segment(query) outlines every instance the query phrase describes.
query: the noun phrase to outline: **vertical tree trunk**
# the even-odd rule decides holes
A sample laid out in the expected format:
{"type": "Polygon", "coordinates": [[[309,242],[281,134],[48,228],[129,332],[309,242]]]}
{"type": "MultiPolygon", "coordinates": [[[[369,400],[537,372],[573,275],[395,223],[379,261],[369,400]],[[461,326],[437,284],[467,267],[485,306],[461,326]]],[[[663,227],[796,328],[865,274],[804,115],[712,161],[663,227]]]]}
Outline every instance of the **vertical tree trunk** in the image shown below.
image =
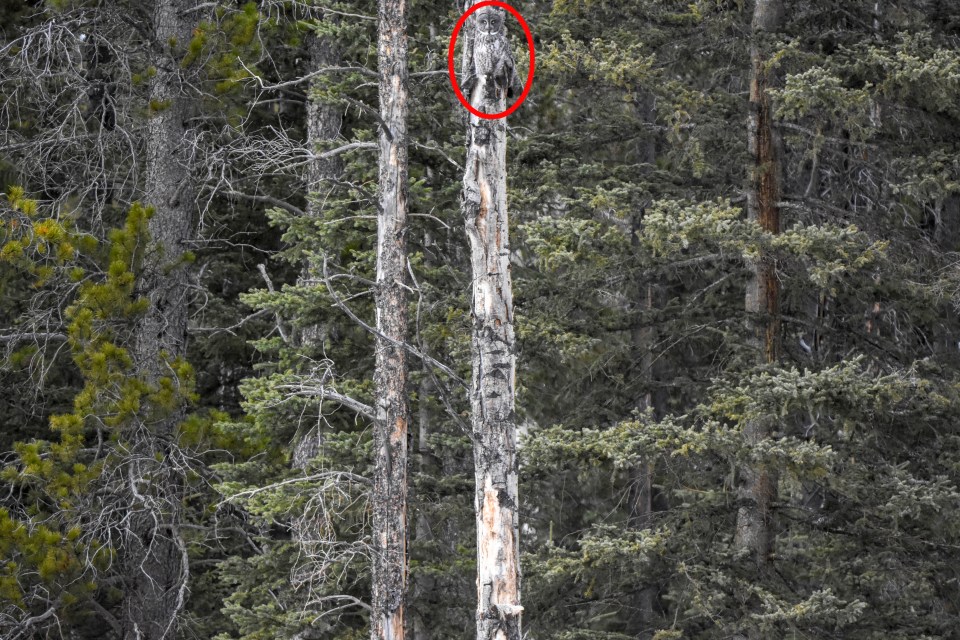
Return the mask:
{"type": "MultiPolygon", "coordinates": [[[[768,91],[776,81],[774,72],[767,68],[764,54],[765,38],[780,28],[783,17],[782,0],[756,0],[752,27],[750,105],[748,125],[748,146],[754,161],[748,194],[748,216],[769,233],[780,233],[780,224],[778,203],[780,196],[780,140],[773,126],[772,106],[768,91]]],[[[772,504],[776,498],[777,484],[776,471],[762,464],[742,468],[735,545],[740,549],[749,551],[760,569],[768,564],[773,548],[772,504]]],[[[773,364],[780,358],[780,332],[779,289],[775,262],[770,256],[761,256],[752,265],[752,275],[746,291],[746,309],[752,325],[759,362],[773,364]]],[[[744,435],[749,444],[759,443],[769,436],[769,424],[761,418],[744,425],[744,435]]]]}
{"type": "Polygon", "coordinates": [[[159,0],[155,10],[155,46],[164,48],[156,63],[157,72],[152,80],[150,94],[151,107],[148,121],[146,147],[145,201],[156,210],[148,226],[153,247],[146,261],[143,287],[151,301],[138,346],[142,367],[152,368],[153,376],[159,376],[165,368],[161,352],[166,352],[173,356],[182,356],[185,352],[187,320],[186,275],[185,270],[171,267],[179,265],[185,250],[185,243],[193,238],[195,189],[187,164],[188,150],[184,147],[188,133],[185,123],[192,114],[192,100],[184,94],[188,89],[181,84],[179,58],[171,48],[183,48],[190,40],[193,25],[178,14],[192,4],[191,0],[159,0]]]}
{"type": "MultiPolygon", "coordinates": [[[[654,393],[654,367],[656,363],[653,353],[659,334],[657,327],[652,325],[643,325],[642,318],[638,318],[632,332],[632,338],[636,361],[640,368],[638,379],[646,387],[646,391],[637,401],[637,409],[643,412],[652,409],[657,419],[665,413],[662,394],[654,393]]],[[[630,524],[639,529],[650,529],[653,525],[653,463],[645,459],[632,472],[633,487],[630,508],[630,524]]],[[[657,594],[657,585],[648,582],[637,593],[636,610],[640,623],[638,639],[647,640],[653,637],[654,621],[654,606],[657,594]]],[[[648,313],[662,304],[662,295],[657,285],[637,280],[634,305],[648,313]]],[[[645,168],[644,174],[650,173],[657,162],[657,141],[652,135],[638,143],[639,160],[645,168]]],[[[638,114],[645,124],[655,125],[656,117],[654,97],[645,91],[639,98],[638,114]]],[[[641,214],[633,220],[630,241],[635,251],[640,252],[641,214]]]]}
{"type": "Polygon", "coordinates": [[[407,571],[406,531],[408,398],[407,393],[407,353],[402,345],[407,339],[407,263],[406,230],[408,176],[407,159],[408,70],[407,51],[407,0],[380,0],[379,12],[378,60],[381,125],[380,135],[379,204],[376,288],[376,323],[379,333],[376,348],[376,417],[374,444],[375,464],[373,494],[373,557],[371,635],[372,640],[398,640],[403,638],[407,571]]]}
{"type": "MultiPolygon", "coordinates": [[[[188,96],[177,51],[183,51],[191,39],[195,13],[184,16],[183,11],[194,6],[194,0],[158,0],[153,10],[153,47],[157,72],[150,83],[150,109],[146,131],[144,200],[156,210],[149,224],[151,245],[144,263],[140,289],[150,303],[138,329],[134,351],[140,377],[153,386],[170,375],[169,361],[185,356],[188,313],[187,279],[183,264],[184,244],[194,236],[195,187],[187,161],[187,123],[193,111],[193,100],[188,96]]],[[[159,420],[137,424],[127,436],[132,449],[126,463],[130,517],[122,550],[126,583],[122,611],[122,623],[126,639],[158,640],[175,636],[178,616],[184,605],[188,573],[186,547],[179,533],[184,487],[182,473],[175,462],[177,422],[183,417],[182,410],[171,412],[162,410],[159,420]]]]}
{"type": "MultiPolygon", "coordinates": [[[[340,108],[315,96],[312,90],[323,82],[320,78],[314,78],[310,84],[306,109],[307,150],[319,156],[321,145],[338,138],[342,123],[340,108]]],[[[311,219],[320,217],[323,202],[335,188],[333,181],[340,177],[342,170],[341,163],[337,155],[329,158],[314,157],[306,168],[305,184],[307,197],[305,209],[306,215],[311,219]]],[[[340,55],[335,43],[329,37],[312,34],[308,36],[307,47],[309,54],[309,72],[340,65],[340,55]]],[[[305,433],[298,433],[293,446],[292,462],[294,467],[302,469],[319,454],[322,437],[319,428],[315,426],[305,433]]],[[[303,328],[299,336],[299,345],[305,348],[309,356],[322,351],[328,328],[320,324],[314,324],[303,328]]],[[[308,260],[303,266],[300,282],[301,286],[322,276],[322,264],[308,260]]],[[[325,15],[324,20],[332,19],[325,15]]]]}
{"type": "MultiPolygon", "coordinates": [[[[420,478],[439,478],[444,475],[435,462],[430,440],[432,429],[432,408],[429,400],[436,394],[436,388],[428,365],[424,362],[418,390],[417,449],[417,473],[420,478]]],[[[413,482],[410,486],[412,504],[418,505],[413,535],[414,543],[424,543],[433,537],[428,511],[425,507],[423,499],[415,495],[417,483],[413,482]]],[[[426,623],[426,610],[413,606],[412,619],[408,623],[411,640],[431,640],[431,630],[426,623]]],[[[436,586],[436,581],[426,571],[417,575],[410,589],[411,602],[416,602],[421,594],[431,592],[436,586]]],[[[429,230],[425,230],[423,240],[424,251],[422,260],[426,270],[435,267],[432,253],[434,249],[432,235],[429,230]]],[[[428,167],[428,177],[432,177],[428,167]]]]}
{"type": "MultiPolygon", "coordinates": [[[[334,181],[342,175],[341,163],[337,157],[320,158],[322,145],[335,139],[339,134],[343,122],[339,108],[315,94],[315,90],[322,86],[323,78],[315,77],[310,81],[306,107],[306,149],[316,156],[306,165],[304,187],[307,200],[304,208],[307,218],[318,219],[322,213],[322,205],[335,188],[334,181]]],[[[320,454],[325,435],[321,426],[323,422],[319,420],[301,420],[292,443],[291,466],[302,471],[320,454]]],[[[307,36],[308,67],[306,73],[339,65],[340,53],[332,38],[314,33],[307,36]]],[[[295,337],[296,345],[302,349],[306,362],[322,353],[329,327],[317,322],[303,327],[295,337]]],[[[319,534],[312,518],[295,518],[291,524],[291,538],[297,546],[301,558],[310,558],[314,553],[319,534]]],[[[309,284],[322,277],[322,263],[314,259],[306,259],[302,265],[298,285],[302,287],[322,287],[325,285],[309,284]]],[[[296,569],[295,581],[322,580],[315,563],[305,562],[296,569]]],[[[322,20],[332,20],[332,16],[323,15],[322,20]]]]}
{"type": "MultiPolygon", "coordinates": [[[[656,342],[657,330],[652,326],[642,326],[639,319],[632,332],[632,341],[640,369],[639,377],[646,388],[643,394],[638,400],[637,408],[640,412],[652,409],[657,417],[663,415],[663,408],[653,390],[654,378],[654,364],[653,349],[656,342]]],[[[654,464],[649,461],[643,461],[631,470],[632,481],[630,505],[630,525],[640,530],[651,529],[653,522],[653,490],[654,464]]],[[[639,640],[648,640],[653,637],[654,621],[654,606],[657,590],[656,584],[647,581],[638,591],[634,605],[639,624],[638,635],[639,640]]],[[[637,292],[640,306],[647,311],[654,309],[656,293],[654,285],[638,283],[637,292]]]]}
{"type": "MultiPolygon", "coordinates": [[[[477,640],[521,640],[521,630],[517,460],[516,456],[515,377],[515,350],[506,193],[506,119],[489,120],[470,115],[463,192],[463,211],[471,253],[472,281],[472,369],[471,398],[476,487],[475,502],[478,541],[477,570],[478,603],[477,612],[477,640]]],[[[482,45],[478,38],[468,36],[465,42],[463,75],[477,78],[470,99],[474,107],[486,113],[497,113],[506,109],[507,86],[474,67],[474,49],[482,45]]],[[[467,32],[476,31],[477,14],[473,14],[467,32]]]]}
{"type": "MultiPolygon", "coordinates": [[[[650,324],[644,325],[644,317],[638,317],[632,329],[632,339],[635,365],[640,369],[635,376],[645,388],[643,394],[637,399],[637,409],[642,412],[652,409],[657,419],[665,413],[662,394],[654,393],[655,374],[654,369],[656,361],[652,352],[658,340],[658,329],[650,324]]],[[[631,526],[641,529],[650,529],[653,523],[653,493],[654,463],[644,460],[631,471],[632,481],[630,506],[631,526]]],[[[639,588],[634,606],[639,624],[638,635],[639,640],[648,640],[653,637],[655,625],[654,606],[657,593],[657,585],[648,582],[639,588]]],[[[636,308],[648,312],[661,305],[660,294],[657,286],[639,279],[635,284],[634,303],[636,308]]],[[[657,154],[656,138],[650,136],[639,143],[638,149],[645,174],[649,173],[655,165],[657,154]]],[[[645,92],[638,98],[638,115],[646,124],[655,125],[654,97],[645,92]]],[[[631,243],[635,252],[639,252],[642,215],[642,210],[633,220],[631,226],[631,243]]]]}

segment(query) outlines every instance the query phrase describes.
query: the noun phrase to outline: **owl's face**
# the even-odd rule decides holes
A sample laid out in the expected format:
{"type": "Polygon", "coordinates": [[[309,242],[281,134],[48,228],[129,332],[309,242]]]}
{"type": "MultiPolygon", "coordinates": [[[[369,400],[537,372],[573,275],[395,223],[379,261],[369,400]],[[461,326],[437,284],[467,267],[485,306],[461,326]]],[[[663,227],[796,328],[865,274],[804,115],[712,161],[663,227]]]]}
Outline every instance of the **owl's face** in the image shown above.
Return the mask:
{"type": "Polygon", "coordinates": [[[488,35],[500,34],[503,27],[504,21],[503,15],[492,8],[485,7],[477,12],[477,27],[479,34],[488,35]]]}

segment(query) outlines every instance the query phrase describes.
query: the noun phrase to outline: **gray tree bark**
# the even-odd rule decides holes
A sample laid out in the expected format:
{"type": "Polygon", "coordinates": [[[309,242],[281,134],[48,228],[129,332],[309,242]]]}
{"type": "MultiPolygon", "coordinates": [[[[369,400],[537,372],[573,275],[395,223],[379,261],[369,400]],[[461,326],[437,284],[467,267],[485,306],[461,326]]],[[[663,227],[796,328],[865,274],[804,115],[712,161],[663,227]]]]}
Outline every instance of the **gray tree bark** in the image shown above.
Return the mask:
{"type": "MultiPolygon", "coordinates": [[[[478,640],[521,640],[521,627],[518,496],[515,400],[515,345],[506,194],[506,119],[489,120],[470,115],[467,136],[467,149],[462,204],[471,253],[472,281],[472,366],[471,399],[476,484],[475,503],[478,541],[477,568],[478,603],[476,616],[478,640]]],[[[499,66],[488,59],[509,52],[479,49],[490,46],[477,33],[478,11],[470,19],[465,40],[463,78],[475,78],[470,96],[471,104],[485,114],[505,111],[509,81],[485,70],[499,66]],[[478,68],[483,59],[486,68],[478,68]]]]}
{"type": "MultiPolygon", "coordinates": [[[[747,196],[748,216],[769,233],[780,233],[781,141],[773,122],[773,113],[769,90],[777,84],[774,72],[765,66],[764,39],[781,27],[784,13],[782,0],[756,0],[752,24],[750,110],[748,122],[748,145],[753,164],[747,196]]],[[[734,543],[737,548],[749,552],[760,570],[768,565],[773,551],[774,529],[772,508],[777,495],[777,472],[766,465],[758,464],[741,468],[738,492],[739,506],[734,543]]],[[[752,329],[759,362],[769,364],[775,363],[781,358],[779,288],[775,261],[770,256],[761,256],[751,264],[751,275],[744,302],[752,329]]],[[[757,444],[769,437],[771,424],[762,418],[744,425],[744,434],[748,444],[757,444]]]]}
{"type": "MultiPolygon", "coordinates": [[[[305,112],[306,149],[315,155],[306,167],[303,186],[306,197],[304,212],[307,218],[314,219],[321,217],[324,203],[333,192],[335,183],[342,175],[342,166],[338,157],[320,158],[322,145],[338,138],[342,123],[341,112],[336,106],[318,96],[315,91],[324,82],[319,76],[310,80],[305,112]]],[[[316,419],[302,419],[292,441],[291,466],[303,471],[321,452],[325,436],[321,421],[317,415],[316,419]]],[[[304,72],[312,73],[319,69],[340,66],[340,52],[331,38],[313,33],[307,36],[308,67],[304,72]]],[[[298,547],[300,559],[315,557],[317,542],[322,536],[313,517],[294,518],[291,524],[291,537],[298,547]]],[[[307,358],[312,358],[323,352],[324,344],[329,334],[329,327],[320,322],[303,327],[293,338],[304,351],[307,358]]],[[[313,284],[323,277],[323,264],[317,260],[306,259],[302,266],[298,286],[326,288],[324,284],[313,284]]],[[[294,582],[323,581],[322,570],[315,563],[308,560],[294,570],[294,582]]],[[[315,407],[319,414],[322,410],[322,398],[315,407]]],[[[322,20],[332,20],[332,16],[323,15],[322,20]]]]}
{"type": "MultiPolygon", "coordinates": [[[[663,404],[653,389],[655,360],[653,353],[657,335],[656,328],[649,326],[640,326],[638,321],[632,332],[633,345],[639,360],[640,369],[639,376],[646,389],[637,402],[637,410],[642,411],[653,410],[658,417],[663,415],[663,404]]],[[[631,526],[641,530],[651,528],[653,523],[654,465],[652,461],[644,461],[631,470],[632,482],[630,506],[631,526]]],[[[639,626],[638,639],[645,640],[652,638],[655,626],[654,607],[657,591],[655,584],[647,583],[639,589],[635,603],[639,626]]],[[[637,291],[641,308],[648,311],[655,307],[656,292],[654,285],[638,283],[637,291]]]]}
{"type": "MultiPolygon", "coordinates": [[[[631,331],[635,360],[639,369],[636,376],[645,388],[637,403],[637,409],[642,412],[652,409],[657,419],[665,413],[664,395],[654,391],[656,359],[653,352],[658,340],[658,329],[654,326],[643,323],[644,318],[639,318],[631,331]]],[[[631,511],[631,525],[639,529],[650,529],[653,523],[654,463],[645,460],[632,470],[631,511]]],[[[653,636],[655,625],[654,607],[658,589],[655,584],[647,583],[638,590],[635,607],[639,621],[638,640],[650,640],[653,636]]],[[[649,312],[662,305],[662,295],[657,286],[647,281],[636,281],[633,301],[637,308],[649,312]]],[[[657,155],[656,139],[652,136],[640,142],[641,162],[648,168],[644,172],[649,172],[655,166],[657,155]]],[[[639,98],[638,115],[645,123],[655,124],[654,97],[645,93],[639,98]]],[[[635,251],[640,251],[639,236],[642,222],[638,214],[632,225],[631,243],[635,251]]]]}
{"type": "Polygon", "coordinates": [[[380,155],[376,293],[376,323],[377,329],[375,385],[376,389],[376,423],[374,427],[373,548],[371,635],[372,640],[401,640],[405,633],[405,604],[407,580],[407,438],[409,415],[407,354],[404,344],[407,338],[407,248],[406,244],[408,175],[407,161],[408,73],[407,46],[407,0],[381,0],[379,7],[378,57],[381,128],[379,138],[380,155]]]}
{"type": "MultiPolygon", "coordinates": [[[[185,356],[188,314],[187,277],[183,265],[184,244],[194,236],[195,187],[188,164],[189,153],[185,146],[189,133],[187,126],[195,104],[181,75],[189,72],[180,66],[180,54],[190,41],[198,14],[183,14],[195,5],[195,0],[158,0],[153,9],[152,45],[157,72],[150,82],[150,111],[146,128],[144,200],[156,210],[149,224],[150,241],[138,290],[150,303],[139,326],[133,350],[140,377],[152,386],[171,374],[170,361],[185,356]]],[[[183,416],[182,409],[171,413],[161,410],[158,420],[139,422],[129,434],[132,452],[125,462],[130,503],[129,525],[121,548],[126,582],[121,621],[126,639],[159,640],[176,636],[178,618],[185,602],[188,573],[186,546],[179,532],[184,491],[183,470],[177,466],[176,426],[183,416]]]]}
{"type": "MultiPolygon", "coordinates": [[[[305,211],[308,218],[318,218],[322,210],[322,204],[334,189],[334,181],[341,177],[342,165],[338,155],[327,158],[319,157],[321,145],[337,139],[342,125],[342,116],[339,108],[313,95],[313,91],[322,81],[319,77],[311,80],[306,110],[307,149],[317,155],[306,167],[305,185],[307,196],[305,211]]],[[[307,47],[309,54],[310,72],[320,69],[339,66],[341,59],[336,44],[330,38],[312,34],[308,38],[307,47]]],[[[298,433],[293,448],[292,462],[294,467],[302,469],[319,454],[323,436],[318,427],[314,426],[305,433],[298,433]]],[[[303,328],[299,336],[300,345],[312,352],[321,350],[328,333],[328,328],[320,324],[315,324],[303,328]]],[[[304,266],[299,285],[303,286],[309,281],[318,281],[322,276],[322,265],[308,260],[304,266]]]]}

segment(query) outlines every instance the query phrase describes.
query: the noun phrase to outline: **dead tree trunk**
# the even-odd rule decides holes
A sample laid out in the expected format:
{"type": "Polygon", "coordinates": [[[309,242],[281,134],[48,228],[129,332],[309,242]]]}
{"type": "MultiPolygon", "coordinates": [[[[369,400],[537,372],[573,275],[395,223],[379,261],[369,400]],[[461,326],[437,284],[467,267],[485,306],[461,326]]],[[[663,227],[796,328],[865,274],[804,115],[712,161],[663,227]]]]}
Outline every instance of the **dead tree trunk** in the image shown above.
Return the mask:
{"type": "MultiPolygon", "coordinates": [[[[478,540],[477,571],[478,603],[477,610],[477,640],[521,640],[520,584],[515,399],[515,351],[506,193],[506,119],[487,120],[471,115],[469,122],[462,205],[471,252],[472,280],[472,370],[471,397],[476,486],[475,501],[478,540]]],[[[473,107],[488,114],[505,111],[508,90],[514,82],[498,73],[504,66],[504,56],[509,56],[512,71],[512,57],[503,30],[503,14],[490,9],[482,9],[471,17],[465,44],[463,74],[473,107]],[[483,20],[484,33],[477,28],[483,20]]]]}
{"type": "MultiPolygon", "coordinates": [[[[779,208],[781,173],[780,162],[781,155],[779,135],[773,125],[773,114],[769,91],[776,82],[775,72],[767,68],[764,53],[764,39],[780,28],[783,17],[782,0],[756,0],[752,27],[750,105],[748,125],[748,144],[753,163],[750,185],[748,189],[748,216],[770,234],[780,233],[780,215],[779,208]]],[[[735,538],[736,547],[751,553],[759,569],[769,564],[774,536],[772,508],[777,492],[777,471],[761,463],[743,468],[740,473],[739,504],[735,538]]],[[[745,303],[760,363],[775,364],[780,358],[780,329],[779,286],[773,257],[762,255],[751,264],[752,274],[747,287],[745,303]]],[[[770,424],[763,419],[750,421],[743,427],[747,444],[753,445],[769,437],[770,424]]]]}
{"type": "MultiPolygon", "coordinates": [[[[185,356],[188,318],[187,277],[182,260],[186,242],[193,238],[196,191],[188,164],[189,153],[185,147],[194,102],[181,75],[188,72],[181,67],[178,52],[184,51],[192,36],[198,13],[183,13],[195,6],[194,0],[159,0],[153,8],[153,47],[156,72],[150,83],[150,111],[146,128],[144,200],[156,210],[149,223],[150,243],[138,288],[150,303],[137,330],[134,351],[139,376],[150,385],[159,384],[162,378],[171,376],[170,361],[185,356]]],[[[183,417],[183,406],[178,411],[161,411],[162,418],[137,423],[127,435],[132,446],[125,464],[130,517],[122,550],[126,585],[121,614],[125,638],[153,640],[175,637],[179,614],[185,603],[188,573],[186,546],[179,532],[184,490],[183,467],[177,459],[176,426],[183,417]]]]}
{"type": "Polygon", "coordinates": [[[372,640],[401,640],[406,632],[404,622],[407,570],[407,538],[406,515],[407,493],[407,437],[409,418],[407,353],[403,344],[407,338],[407,261],[406,230],[408,177],[407,160],[408,67],[407,54],[407,0],[380,0],[379,12],[378,60],[381,127],[379,138],[379,202],[376,289],[376,323],[378,334],[376,348],[376,423],[374,428],[373,545],[371,636],[372,640]]]}

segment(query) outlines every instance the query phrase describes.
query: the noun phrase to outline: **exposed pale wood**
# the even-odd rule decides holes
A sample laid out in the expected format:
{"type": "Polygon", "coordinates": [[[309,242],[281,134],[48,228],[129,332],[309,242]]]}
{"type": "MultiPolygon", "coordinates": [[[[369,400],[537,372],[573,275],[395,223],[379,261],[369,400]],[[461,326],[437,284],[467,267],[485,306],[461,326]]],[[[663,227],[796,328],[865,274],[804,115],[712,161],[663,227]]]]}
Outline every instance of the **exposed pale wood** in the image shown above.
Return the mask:
{"type": "MultiPolygon", "coordinates": [[[[477,636],[478,640],[521,640],[521,623],[518,500],[515,399],[515,349],[506,192],[506,119],[488,120],[470,115],[463,192],[463,210],[471,253],[472,283],[472,367],[471,396],[476,486],[475,501],[477,524],[477,636]]],[[[505,111],[508,86],[503,86],[490,77],[476,74],[470,104],[487,114],[505,111]]],[[[464,54],[464,78],[473,74],[475,16],[468,23],[464,54]]]]}
{"type": "Polygon", "coordinates": [[[372,605],[370,629],[372,640],[401,640],[405,633],[405,603],[407,583],[407,436],[409,423],[407,339],[407,247],[406,243],[408,174],[407,161],[408,70],[407,49],[407,0],[381,0],[379,11],[378,56],[381,130],[380,135],[379,202],[376,289],[376,420],[374,428],[373,548],[372,605]]]}

